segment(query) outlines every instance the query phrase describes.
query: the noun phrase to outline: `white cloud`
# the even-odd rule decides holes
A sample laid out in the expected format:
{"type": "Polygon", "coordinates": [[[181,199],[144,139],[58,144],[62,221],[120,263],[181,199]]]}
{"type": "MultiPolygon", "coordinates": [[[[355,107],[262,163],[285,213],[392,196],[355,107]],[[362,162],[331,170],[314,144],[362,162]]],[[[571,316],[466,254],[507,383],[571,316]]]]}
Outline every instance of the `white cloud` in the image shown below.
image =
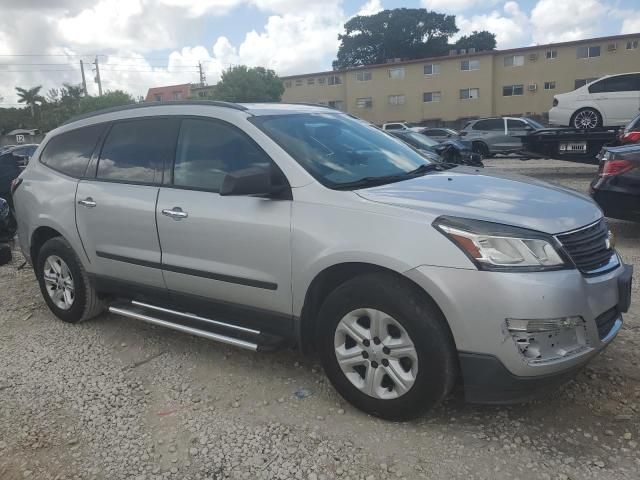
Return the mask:
{"type": "Polygon", "coordinates": [[[158,3],[173,7],[179,7],[186,10],[191,16],[200,16],[206,13],[219,16],[227,14],[231,10],[240,4],[244,2],[244,0],[158,0],[158,3]]]}
{"type": "Polygon", "coordinates": [[[369,0],[361,7],[356,15],[367,16],[373,15],[383,10],[384,10],[380,0],[369,0]]]}
{"type": "Polygon", "coordinates": [[[507,1],[503,7],[503,12],[495,10],[487,14],[475,15],[471,17],[460,15],[456,16],[457,24],[460,30],[455,39],[461,36],[470,34],[474,31],[488,30],[496,35],[497,47],[501,49],[521,46],[527,42],[530,38],[529,31],[530,26],[528,17],[520,8],[515,1],[507,1]]]}
{"type": "Polygon", "coordinates": [[[622,25],[620,34],[627,34],[636,33],[640,32],[640,17],[637,12],[630,12],[630,17],[624,19],[622,25]]]}
{"type": "Polygon", "coordinates": [[[498,3],[499,0],[421,0],[422,6],[431,10],[438,12],[455,13],[473,9],[479,6],[490,7],[498,3]]]}
{"type": "Polygon", "coordinates": [[[547,43],[576,40],[600,34],[603,25],[611,8],[599,0],[539,0],[531,12],[532,38],[535,43],[547,43]]]}

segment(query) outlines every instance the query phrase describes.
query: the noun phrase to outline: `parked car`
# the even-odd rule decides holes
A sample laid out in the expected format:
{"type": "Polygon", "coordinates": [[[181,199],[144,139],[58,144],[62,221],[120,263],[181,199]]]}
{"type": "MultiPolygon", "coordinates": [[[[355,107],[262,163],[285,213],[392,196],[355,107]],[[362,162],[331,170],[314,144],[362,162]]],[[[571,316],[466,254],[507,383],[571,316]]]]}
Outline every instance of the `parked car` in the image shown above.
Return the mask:
{"type": "Polygon", "coordinates": [[[622,326],[622,312],[629,310],[632,267],[626,266],[610,243],[602,212],[588,196],[533,180],[431,162],[416,150],[343,113],[318,106],[213,102],[172,102],[121,107],[84,116],[50,132],[13,187],[20,248],[32,265],[46,304],[57,317],[72,324],[98,315],[105,308],[116,314],[252,350],[269,350],[291,346],[317,351],[329,380],[343,397],[365,412],[391,419],[409,418],[438,404],[461,377],[467,399],[475,402],[518,401],[564,382],[610,343],[622,326]]]}
{"type": "Polygon", "coordinates": [[[15,236],[15,222],[8,203],[5,199],[0,198],[0,265],[4,265],[12,260],[11,246],[7,243],[15,236]]]}
{"type": "Polygon", "coordinates": [[[507,117],[499,117],[495,118],[486,118],[469,121],[460,133],[461,138],[472,143],[473,151],[480,154],[484,157],[489,157],[499,153],[506,153],[517,152],[522,149],[522,142],[519,136],[523,136],[533,131],[544,128],[543,125],[532,119],[524,117],[519,118],[507,117]]]}
{"type": "Polygon", "coordinates": [[[404,122],[391,122],[389,123],[385,123],[381,126],[383,130],[396,131],[413,131],[420,132],[424,130],[424,127],[417,126],[404,122]]]}
{"type": "Polygon", "coordinates": [[[449,139],[455,139],[459,137],[459,132],[455,130],[446,128],[424,128],[420,133],[429,137],[436,141],[441,142],[445,141],[449,139]]]}
{"type": "Polygon", "coordinates": [[[634,144],[616,147],[605,147],[601,154],[598,175],[591,184],[590,193],[593,199],[600,205],[606,216],[614,218],[629,220],[640,222],[640,144],[634,144]]]}
{"type": "Polygon", "coordinates": [[[618,140],[620,144],[640,143],[640,114],[639,114],[627,124],[625,128],[619,135],[618,140]]]}
{"type": "Polygon", "coordinates": [[[16,146],[14,145],[3,145],[5,146],[0,146],[0,154],[1,154],[10,149],[16,146]]]}
{"type": "Polygon", "coordinates": [[[420,133],[409,131],[391,131],[389,133],[421,151],[432,152],[438,156],[444,162],[477,166],[483,166],[481,156],[471,150],[470,144],[466,144],[458,140],[447,140],[443,142],[438,142],[431,138],[420,133]]]}
{"type": "Polygon", "coordinates": [[[554,125],[567,126],[582,129],[592,129],[604,126],[608,127],[625,125],[638,114],[640,107],[640,72],[610,75],[601,78],[568,93],[554,95],[553,106],[549,112],[549,123],[554,125]]]}
{"type": "Polygon", "coordinates": [[[17,177],[28,162],[28,160],[35,151],[38,145],[32,144],[27,145],[15,146],[7,149],[2,153],[0,153],[0,197],[5,199],[12,205],[10,190],[12,181],[17,177]]]}

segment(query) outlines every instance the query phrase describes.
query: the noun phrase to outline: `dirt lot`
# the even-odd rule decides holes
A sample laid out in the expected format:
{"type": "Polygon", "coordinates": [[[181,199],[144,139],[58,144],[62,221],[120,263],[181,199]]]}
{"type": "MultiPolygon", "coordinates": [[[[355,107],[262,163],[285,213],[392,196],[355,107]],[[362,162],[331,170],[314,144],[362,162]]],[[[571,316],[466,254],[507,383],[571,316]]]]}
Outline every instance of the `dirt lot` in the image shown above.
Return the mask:
{"type": "MultiPolygon", "coordinates": [[[[328,383],[314,358],[305,358],[294,352],[255,354],[107,314],[79,326],[68,325],[55,319],[44,306],[31,269],[16,270],[22,259],[17,257],[11,265],[0,267],[0,479],[161,479],[373,479],[394,478],[417,479],[514,479],[640,479],[640,289],[636,281],[632,309],[621,332],[611,347],[565,388],[540,402],[508,407],[467,406],[456,394],[427,416],[406,424],[387,423],[364,415],[341,400],[328,383]]],[[[555,162],[496,159],[488,162],[489,168],[516,171],[585,191],[596,167],[555,162]]],[[[640,224],[611,221],[621,255],[640,272],[640,224]]]]}

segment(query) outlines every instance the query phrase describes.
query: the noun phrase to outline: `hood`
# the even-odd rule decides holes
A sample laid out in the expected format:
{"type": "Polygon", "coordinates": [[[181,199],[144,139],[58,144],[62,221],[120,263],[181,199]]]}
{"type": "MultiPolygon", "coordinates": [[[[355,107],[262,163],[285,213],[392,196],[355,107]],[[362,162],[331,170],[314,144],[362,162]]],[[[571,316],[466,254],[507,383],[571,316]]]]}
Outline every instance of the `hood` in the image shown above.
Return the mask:
{"type": "Polygon", "coordinates": [[[447,215],[489,221],[531,229],[551,234],[569,231],[594,222],[603,216],[598,206],[586,195],[524,176],[487,171],[470,167],[458,167],[451,170],[429,174],[404,181],[357,191],[358,195],[367,200],[417,210],[437,218],[442,215],[447,215]]]}

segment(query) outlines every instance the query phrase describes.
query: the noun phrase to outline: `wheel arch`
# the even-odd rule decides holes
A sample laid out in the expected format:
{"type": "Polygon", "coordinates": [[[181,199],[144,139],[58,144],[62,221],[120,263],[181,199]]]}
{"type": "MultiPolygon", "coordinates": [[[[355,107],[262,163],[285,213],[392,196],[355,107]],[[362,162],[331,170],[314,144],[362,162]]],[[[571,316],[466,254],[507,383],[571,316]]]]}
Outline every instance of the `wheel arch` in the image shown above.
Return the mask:
{"type": "MultiPolygon", "coordinates": [[[[345,282],[358,276],[373,273],[384,273],[402,279],[409,287],[419,290],[421,294],[426,296],[440,311],[446,320],[444,313],[432,296],[413,280],[393,269],[375,264],[363,262],[345,262],[332,265],[319,272],[312,280],[306,292],[300,317],[297,323],[298,332],[297,333],[299,346],[303,353],[309,353],[315,351],[315,336],[317,321],[317,315],[324,301],[332,291],[345,282]]],[[[447,320],[447,327],[453,340],[453,335],[447,320]]]]}
{"type": "Polygon", "coordinates": [[[31,262],[35,269],[38,253],[46,241],[52,238],[59,237],[64,237],[59,231],[49,226],[38,226],[34,231],[31,236],[30,243],[29,254],[31,258],[31,262]]]}

